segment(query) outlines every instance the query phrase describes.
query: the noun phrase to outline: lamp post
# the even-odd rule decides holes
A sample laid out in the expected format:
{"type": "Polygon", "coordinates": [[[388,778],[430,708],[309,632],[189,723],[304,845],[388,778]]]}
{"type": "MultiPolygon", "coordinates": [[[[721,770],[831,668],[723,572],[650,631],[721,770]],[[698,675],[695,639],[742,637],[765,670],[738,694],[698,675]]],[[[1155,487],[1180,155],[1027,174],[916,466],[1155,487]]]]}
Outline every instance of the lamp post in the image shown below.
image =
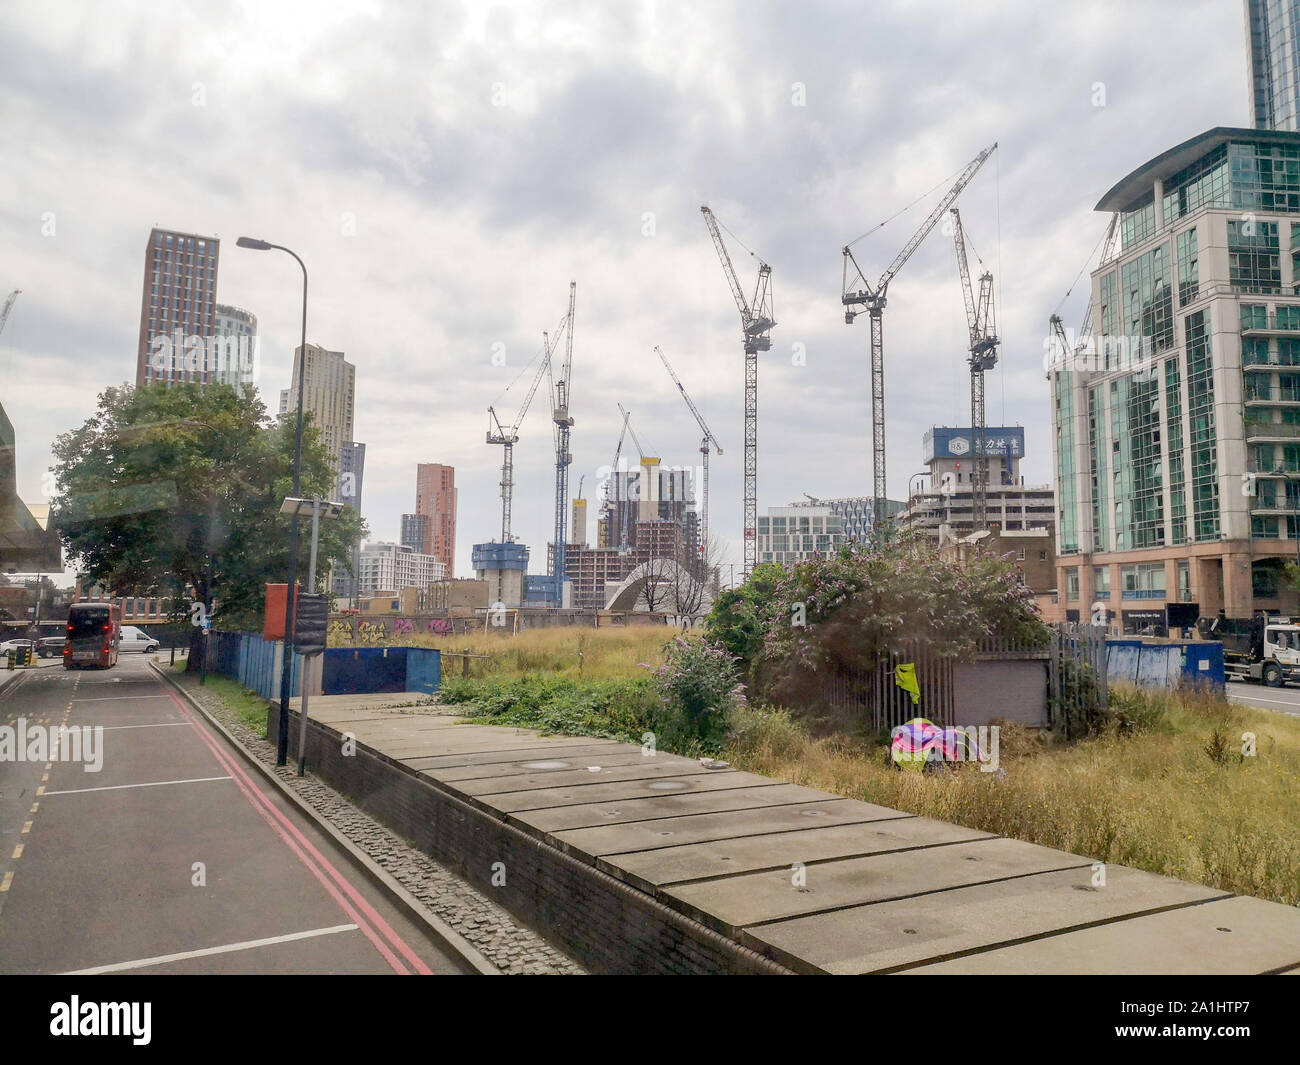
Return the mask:
{"type": "MultiPolygon", "coordinates": [[[[298,547],[298,514],[296,510],[291,517],[288,583],[286,587],[285,630],[283,645],[279,724],[277,743],[277,766],[287,765],[289,709],[292,661],[292,626],[298,547]]],[[[297,363],[298,385],[294,465],[292,493],[297,498],[300,494],[303,424],[308,275],[305,265],[297,254],[288,248],[255,238],[239,237],[236,246],[252,250],[281,250],[294,258],[303,272],[303,297],[301,339],[297,363]]]]}
{"type": "Polygon", "coordinates": [[[912,487],[917,478],[930,477],[930,471],[923,471],[912,475],[909,479],[909,490],[908,494],[910,502],[914,495],[912,487]]]}
{"type": "MultiPolygon", "coordinates": [[[[281,513],[292,516],[295,523],[299,514],[311,513],[312,525],[307,595],[315,595],[320,518],[339,518],[343,511],[344,503],[315,499],[304,499],[289,497],[282,502],[281,513]]],[[[298,774],[301,778],[305,773],[305,756],[310,684],[307,675],[307,660],[304,656],[300,690],[300,716],[298,774]]],[[[286,642],[292,634],[286,631],[286,642]]]]}

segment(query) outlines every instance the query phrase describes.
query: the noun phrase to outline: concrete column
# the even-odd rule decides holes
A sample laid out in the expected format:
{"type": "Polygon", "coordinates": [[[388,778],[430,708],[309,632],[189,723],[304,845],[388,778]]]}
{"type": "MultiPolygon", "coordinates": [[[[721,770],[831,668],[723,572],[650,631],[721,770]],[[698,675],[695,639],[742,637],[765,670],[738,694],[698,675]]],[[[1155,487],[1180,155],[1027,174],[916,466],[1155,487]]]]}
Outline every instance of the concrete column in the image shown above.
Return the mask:
{"type": "Polygon", "coordinates": [[[1219,588],[1220,570],[1220,559],[1217,555],[1209,557],[1195,557],[1191,559],[1191,576],[1193,597],[1200,605],[1201,616],[1214,616],[1224,607],[1223,596],[1219,588]]]}
{"type": "Polygon", "coordinates": [[[1253,605],[1253,596],[1251,566],[1251,556],[1247,553],[1231,553],[1223,555],[1223,608],[1229,618],[1247,618],[1251,616],[1253,605]]]}

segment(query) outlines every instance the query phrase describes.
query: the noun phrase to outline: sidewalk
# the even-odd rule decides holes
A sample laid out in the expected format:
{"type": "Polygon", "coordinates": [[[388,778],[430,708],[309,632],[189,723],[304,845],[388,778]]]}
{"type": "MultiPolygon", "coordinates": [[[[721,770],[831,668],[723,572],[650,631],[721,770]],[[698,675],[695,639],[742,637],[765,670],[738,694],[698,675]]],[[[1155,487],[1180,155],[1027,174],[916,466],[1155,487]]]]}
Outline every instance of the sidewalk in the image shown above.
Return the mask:
{"type": "Polygon", "coordinates": [[[461,724],[455,716],[392,707],[417,695],[312,697],[310,718],[340,736],[348,732],[387,763],[389,773],[422,775],[456,797],[729,938],[798,972],[1138,973],[1187,974],[1300,971],[1300,909],[1113,865],[1102,867],[1087,858],[729,769],[707,771],[697,761],[662,753],[647,758],[637,746],[586,737],[542,737],[532,730],[461,724]]]}

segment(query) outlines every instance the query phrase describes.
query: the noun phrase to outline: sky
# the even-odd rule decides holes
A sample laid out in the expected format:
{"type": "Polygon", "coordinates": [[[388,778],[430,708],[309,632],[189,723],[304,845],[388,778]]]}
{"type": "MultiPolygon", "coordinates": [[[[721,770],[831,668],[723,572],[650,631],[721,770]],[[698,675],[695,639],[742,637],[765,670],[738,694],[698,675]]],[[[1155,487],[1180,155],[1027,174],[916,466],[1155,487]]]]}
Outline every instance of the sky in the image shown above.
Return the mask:
{"type": "MultiPolygon", "coordinates": [[[[413,511],[417,462],[454,465],[459,495],[455,575],[469,577],[471,545],[500,536],[500,448],[485,443],[489,404],[513,422],[532,374],[523,372],[566,311],[570,279],[578,283],[573,345],[571,489],[590,497],[618,442],[621,402],[642,445],[666,464],[697,464],[700,431],[652,349],[660,344],[725,450],[711,462],[710,525],[728,545],[724,563],[742,564],[743,370],[739,316],[699,209],[707,203],[721,221],[741,283],[751,291],[759,257],[771,265],[777,324],[759,366],[758,512],[804,498],[872,494],[868,318],[843,323],[841,247],[889,218],[853,249],[875,281],[966,163],[993,141],[1000,145],[958,201],[973,257],[995,274],[1002,363],[986,380],[988,424],[1025,426],[1027,483],[1051,482],[1050,406],[1042,365],[1050,313],[1077,328],[1107,217],[1092,210],[1110,186],[1154,155],[1211,127],[1248,125],[1243,6],[1234,0],[778,2],[327,3],[219,0],[197,4],[8,0],[0,43],[0,96],[5,163],[0,171],[0,290],[23,290],[0,341],[0,399],[16,429],[19,496],[39,504],[55,436],[87,420],[103,388],[134,380],[146,242],[152,225],[221,238],[217,301],[249,309],[259,318],[258,390],[271,410],[288,384],[300,327],[302,277],[288,256],[237,249],[241,234],[292,247],[309,267],[308,341],[343,353],[357,367],[355,437],[368,445],[362,505],[374,539],[398,540],[401,513],[413,511]]],[[[970,424],[965,318],[951,237],[937,228],[892,282],[884,322],[888,496],[904,499],[928,426],[970,424]]],[[[515,445],[514,532],[542,571],[554,516],[554,450],[544,383],[515,445]]]]}

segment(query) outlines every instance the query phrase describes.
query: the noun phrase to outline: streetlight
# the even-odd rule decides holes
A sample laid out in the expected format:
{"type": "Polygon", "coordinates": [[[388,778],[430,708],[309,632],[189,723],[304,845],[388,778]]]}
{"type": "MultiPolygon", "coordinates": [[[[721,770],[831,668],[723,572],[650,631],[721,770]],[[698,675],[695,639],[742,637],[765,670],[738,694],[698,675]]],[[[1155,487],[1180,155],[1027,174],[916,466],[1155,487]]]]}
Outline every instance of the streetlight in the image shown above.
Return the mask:
{"type": "MultiPolygon", "coordinates": [[[[285,618],[285,632],[282,661],[279,726],[277,749],[277,766],[287,765],[288,742],[289,702],[292,661],[292,623],[298,547],[298,514],[296,510],[291,518],[289,574],[286,595],[285,618]]],[[[298,262],[303,274],[303,296],[301,342],[299,349],[297,370],[299,379],[293,482],[292,492],[295,498],[300,494],[303,424],[308,275],[305,265],[297,254],[286,247],[250,237],[239,237],[236,243],[238,247],[259,251],[280,250],[290,255],[298,262]]]]}
{"type": "Polygon", "coordinates": [[[908,494],[909,498],[909,504],[913,496],[912,486],[916,479],[931,476],[930,471],[923,471],[912,475],[909,479],[909,490],[908,494]]]}
{"type": "MultiPolygon", "coordinates": [[[[284,500],[280,509],[281,514],[291,516],[295,524],[299,515],[310,513],[312,517],[312,529],[309,562],[308,595],[315,594],[319,525],[321,517],[337,519],[343,514],[344,503],[315,499],[305,499],[289,497],[284,500]]],[[[300,688],[300,722],[298,775],[302,777],[305,773],[306,734],[308,715],[309,685],[306,673],[306,660],[304,656],[304,665],[300,688]]],[[[282,724],[281,735],[287,743],[286,726],[282,724]]],[[[292,634],[286,630],[286,645],[292,634]]]]}

